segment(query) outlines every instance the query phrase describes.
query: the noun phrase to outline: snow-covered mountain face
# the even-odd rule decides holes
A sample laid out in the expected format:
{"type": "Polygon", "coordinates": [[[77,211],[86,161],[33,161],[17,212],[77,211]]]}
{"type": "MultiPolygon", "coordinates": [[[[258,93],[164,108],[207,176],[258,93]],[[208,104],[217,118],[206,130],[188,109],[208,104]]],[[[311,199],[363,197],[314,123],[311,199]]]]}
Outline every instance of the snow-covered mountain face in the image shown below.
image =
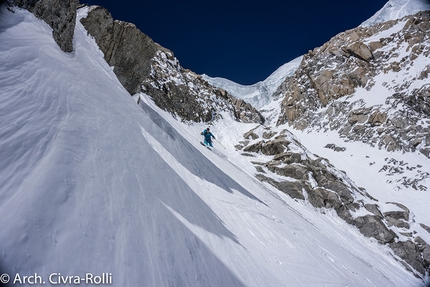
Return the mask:
{"type": "Polygon", "coordinates": [[[298,129],[337,130],[341,136],[353,140],[357,140],[392,151],[399,150],[407,152],[418,151],[430,157],[429,121],[430,109],[428,102],[430,90],[428,85],[430,61],[430,12],[422,12],[415,15],[365,28],[360,27],[337,35],[324,45],[305,55],[303,62],[284,90],[278,92],[286,96],[282,104],[283,114],[279,119],[279,125],[286,122],[298,129]]]}
{"type": "MultiPolygon", "coordinates": [[[[0,131],[0,272],[4,281],[6,271],[14,282],[18,276],[40,276],[41,280],[21,284],[41,286],[59,285],[60,278],[89,285],[87,273],[97,276],[108,274],[113,286],[314,286],[320,285],[387,286],[420,286],[422,282],[395,261],[386,248],[366,240],[357,230],[329,214],[325,216],[269,186],[259,183],[242,168],[242,158],[229,148],[229,129],[218,137],[227,149],[209,151],[198,143],[195,136],[203,128],[203,124],[187,125],[174,120],[170,114],[159,109],[148,95],[139,94],[140,104],[136,104],[105,59],[97,44],[77,20],[74,35],[74,51],[70,54],[62,52],[53,39],[50,27],[26,11],[15,8],[11,11],[2,6],[0,12],[0,120],[4,124],[0,131]]],[[[244,130],[252,125],[225,118],[218,123],[228,125],[231,130],[244,130]]],[[[85,8],[77,14],[78,20],[88,16],[85,8]]]]}
{"type": "MultiPolygon", "coordinates": [[[[397,255],[422,274],[429,272],[429,232],[428,212],[420,202],[429,200],[430,158],[429,70],[430,64],[430,15],[428,11],[367,27],[362,26],[337,35],[324,45],[306,54],[296,72],[279,86],[273,97],[283,99],[280,112],[278,103],[272,103],[273,118],[278,120],[276,128],[272,126],[245,134],[245,139],[238,148],[254,157],[264,154],[272,157],[261,162],[254,159],[250,160],[258,171],[257,177],[264,179],[270,175],[270,183],[283,190],[282,185],[293,178],[297,184],[304,180],[306,174],[313,177],[306,182],[312,189],[300,188],[312,196],[308,197],[310,203],[317,208],[322,206],[311,198],[321,193],[320,189],[340,192],[338,187],[327,186],[327,181],[316,176],[315,165],[309,159],[293,160],[296,147],[290,148],[291,139],[285,135],[289,128],[302,144],[314,152],[329,159],[337,167],[345,170],[351,179],[377,201],[376,210],[388,210],[383,206],[394,202],[400,209],[396,211],[375,213],[393,231],[397,234],[399,238],[387,243],[397,255]],[[266,146],[273,146],[276,141],[284,146],[268,154],[266,146]],[[392,214],[405,211],[411,215],[392,218],[392,214]],[[424,250],[412,257],[413,250],[424,250]]],[[[346,203],[346,213],[339,212],[339,205],[330,204],[341,218],[360,228],[361,220],[349,219],[345,214],[357,212],[346,203]]],[[[323,195],[326,205],[330,200],[330,192],[323,195]]],[[[306,195],[296,194],[292,197],[306,198],[306,195]]],[[[350,195],[356,193],[349,188],[350,195]]]]}
{"type": "Polygon", "coordinates": [[[415,14],[422,11],[430,10],[430,2],[427,0],[389,0],[386,5],[374,15],[370,18],[362,23],[361,26],[365,27],[369,27],[379,23],[387,22],[387,21],[400,19],[406,16],[415,14]]]}
{"type": "Polygon", "coordinates": [[[235,97],[244,100],[249,103],[255,108],[260,109],[273,101],[272,97],[277,88],[281,85],[285,78],[294,74],[295,70],[299,67],[302,57],[298,57],[292,61],[285,64],[279,68],[266,79],[265,80],[252,85],[241,85],[227,79],[217,77],[213,78],[203,74],[203,79],[204,79],[213,86],[221,88],[225,90],[235,97]]]}
{"type": "MultiPolygon", "coordinates": [[[[342,129],[331,123],[332,119],[341,125],[342,113],[349,114],[352,110],[336,110],[343,99],[355,110],[367,86],[371,93],[377,87],[396,90],[405,100],[371,107],[370,114],[360,113],[357,121],[343,121],[355,126],[367,116],[363,129],[375,128],[370,123],[395,134],[388,124],[391,108],[400,121],[405,120],[401,108],[413,111],[414,137],[421,140],[414,150],[425,150],[422,139],[428,125],[425,118],[417,119],[426,113],[426,95],[419,92],[427,74],[419,69],[428,64],[427,14],[342,34],[321,48],[282,67],[259,85],[245,88],[221,79],[217,82],[243,98],[238,100],[225,91],[209,84],[203,77],[182,68],[172,52],[159,46],[129,23],[114,21],[104,8],[86,7],[79,10],[74,39],[75,51],[69,54],[61,52],[53,41],[49,27],[25,11],[1,9],[0,22],[0,120],[12,124],[0,134],[1,157],[0,172],[0,216],[2,220],[0,272],[17,272],[27,275],[37,272],[47,278],[52,271],[70,275],[111,272],[116,286],[201,286],[313,286],[317,285],[392,286],[421,286],[430,264],[430,224],[427,210],[428,194],[428,159],[421,154],[379,150],[360,138],[342,139],[342,129]],[[210,152],[198,143],[200,134],[209,119],[218,141],[210,152]],[[293,121],[288,120],[288,110],[292,103],[305,111],[293,121]],[[242,100],[248,96],[267,118],[265,126],[260,125],[260,113],[242,100]],[[376,76],[389,74],[387,85],[376,76]],[[339,100],[330,90],[341,91],[339,100]],[[372,61],[379,61],[380,68],[372,67],[372,61]],[[290,95],[302,95],[291,102],[290,95]],[[322,128],[321,119],[331,128],[322,128]],[[411,53],[404,61],[404,51],[411,53]],[[415,73],[401,73],[404,68],[415,73]],[[310,76],[301,78],[305,70],[310,76]]],[[[358,132],[353,128],[347,135],[358,132]]]]}
{"type": "Polygon", "coordinates": [[[388,244],[395,253],[423,275],[429,268],[429,225],[427,209],[419,203],[429,199],[430,110],[429,102],[430,32],[429,13],[424,11],[430,9],[428,1],[391,1],[373,17],[357,28],[341,33],[322,46],[304,56],[302,62],[284,82],[276,85],[277,91],[270,96],[271,101],[265,101],[266,96],[254,98],[254,85],[239,89],[240,85],[225,81],[212,80],[214,84],[230,90],[236,95],[258,104],[260,111],[266,118],[266,125],[252,130],[244,134],[244,139],[236,146],[256,169],[256,177],[273,185],[295,198],[307,200],[315,207],[333,208],[340,217],[359,228],[366,236],[373,237],[372,232],[362,230],[362,219],[356,216],[357,210],[373,207],[374,216],[386,223],[380,225],[383,231],[385,225],[398,236],[388,244]],[[346,171],[352,181],[359,184],[360,189],[377,201],[372,203],[360,197],[354,188],[340,188],[348,179],[342,180],[338,177],[337,186],[331,185],[326,178],[318,176],[320,166],[297,150],[298,142],[322,156],[326,157],[339,168],[346,171]],[[354,200],[348,202],[341,199],[345,190],[354,200]],[[332,192],[336,192],[341,200],[330,201],[337,197],[332,192]],[[396,217],[405,211],[410,215],[396,217]],[[410,257],[414,250],[423,250],[410,257]],[[323,205],[315,198],[323,198],[323,205]],[[277,127],[270,125],[277,121],[277,127]],[[346,154],[355,160],[347,159],[346,154]]]}

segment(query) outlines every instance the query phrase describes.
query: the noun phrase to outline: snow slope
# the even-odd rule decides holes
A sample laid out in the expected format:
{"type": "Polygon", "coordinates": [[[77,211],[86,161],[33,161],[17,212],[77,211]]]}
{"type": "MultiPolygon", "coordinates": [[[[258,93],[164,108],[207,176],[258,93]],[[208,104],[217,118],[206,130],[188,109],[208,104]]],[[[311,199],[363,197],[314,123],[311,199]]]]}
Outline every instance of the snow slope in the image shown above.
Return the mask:
{"type": "MultiPolygon", "coordinates": [[[[139,106],[122,87],[95,44],[78,21],[76,28],[73,54],[63,53],[54,42],[49,26],[25,11],[17,9],[14,14],[0,6],[0,120],[3,124],[0,131],[0,271],[15,275],[41,275],[49,287],[48,276],[55,272],[67,276],[83,276],[87,273],[111,273],[114,286],[422,286],[421,282],[394,260],[386,248],[360,235],[357,230],[331,215],[324,215],[258,182],[227,159],[234,156],[228,147],[211,152],[201,146],[196,139],[201,126],[185,126],[157,109],[145,97],[139,106]]],[[[227,147],[229,136],[219,138],[227,147]]],[[[81,9],[78,19],[86,11],[81,9]]]]}
{"type": "Polygon", "coordinates": [[[373,25],[391,20],[401,19],[402,17],[418,13],[418,12],[423,11],[430,10],[430,2],[427,0],[390,0],[385,4],[383,8],[376,13],[370,18],[361,24],[361,26],[368,27],[373,25]]]}
{"type": "Polygon", "coordinates": [[[255,108],[259,109],[270,103],[272,99],[271,97],[278,87],[284,81],[287,76],[291,76],[299,66],[303,57],[299,57],[283,65],[274,72],[265,80],[252,85],[242,85],[224,78],[212,78],[206,75],[202,77],[213,86],[221,88],[225,90],[235,97],[242,99],[249,103],[255,108]]]}

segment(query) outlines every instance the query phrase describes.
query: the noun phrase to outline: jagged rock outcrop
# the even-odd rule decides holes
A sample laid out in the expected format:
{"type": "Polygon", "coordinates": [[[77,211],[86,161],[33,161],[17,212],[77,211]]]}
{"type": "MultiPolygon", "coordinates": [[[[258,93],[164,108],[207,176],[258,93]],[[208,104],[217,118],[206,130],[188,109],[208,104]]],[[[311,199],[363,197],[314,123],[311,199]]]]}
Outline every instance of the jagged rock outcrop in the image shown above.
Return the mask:
{"type": "MultiPolygon", "coordinates": [[[[244,134],[244,139],[236,148],[242,151],[256,168],[256,178],[263,182],[268,183],[297,200],[302,200],[324,212],[328,210],[334,210],[338,216],[358,229],[364,236],[374,238],[381,244],[388,245],[403,265],[418,276],[424,276],[430,267],[429,261],[430,247],[421,237],[417,236],[416,227],[413,216],[407,207],[401,204],[393,202],[380,203],[366,192],[363,188],[359,188],[345,173],[335,168],[328,160],[311,153],[297,141],[293,134],[286,130],[275,132],[268,127],[259,126],[244,134]],[[259,154],[271,159],[263,162],[252,160],[259,154]]],[[[327,146],[340,152],[344,149],[333,144],[327,146]]],[[[423,229],[430,230],[426,225],[420,224],[423,229]]]]}
{"type": "Polygon", "coordinates": [[[66,0],[62,1],[54,0],[7,0],[6,3],[26,9],[33,13],[36,17],[46,22],[53,30],[53,38],[62,50],[66,52],[73,52],[73,39],[76,20],[76,12],[79,4],[79,0],[66,0]]]}
{"type": "Polygon", "coordinates": [[[380,24],[370,27],[360,27],[339,34],[321,47],[315,49],[304,56],[300,66],[292,77],[287,78],[274,95],[283,96],[282,111],[277,124],[287,123],[297,129],[336,130],[340,136],[348,140],[359,141],[390,151],[400,150],[406,152],[419,151],[428,157],[430,153],[430,113],[430,88],[429,84],[430,64],[430,12],[426,11],[401,19],[380,24]]]}
{"type": "Polygon", "coordinates": [[[90,35],[93,36],[101,50],[103,51],[105,60],[109,65],[114,67],[114,71],[121,83],[130,94],[134,94],[139,93],[142,81],[148,77],[151,71],[151,60],[162,47],[157,44],[148,36],[143,33],[133,24],[121,21],[115,21],[106,8],[96,6],[89,10],[87,18],[82,18],[81,22],[87,30],[90,35]]]}
{"type": "Polygon", "coordinates": [[[249,122],[262,123],[264,120],[260,113],[244,101],[233,97],[225,91],[211,86],[200,76],[188,70],[182,68],[172,52],[160,46],[149,37],[143,33],[134,24],[113,20],[111,15],[105,8],[97,6],[91,6],[88,12],[88,16],[80,20],[89,33],[94,37],[99,47],[104,52],[104,57],[108,64],[114,67],[114,71],[120,81],[131,95],[141,92],[149,95],[159,107],[173,114],[183,120],[198,122],[208,122],[221,117],[226,113],[235,119],[242,122],[249,122]]]}
{"type": "Polygon", "coordinates": [[[233,97],[223,89],[213,87],[199,75],[181,67],[178,60],[174,56],[172,52],[166,49],[163,49],[156,52],[156,56],[151,59],[151,71],[148,77],[143,80],[141,88],[142,92],[150,95],[156,104],[163,109],[172,113],[185,120],[197,122],[209,122],[219,118],[226,114],[241,122],[250,123],[263,123],[264,119],[258,111],[254,109],[251,105],[242,100],[233,97]]]}

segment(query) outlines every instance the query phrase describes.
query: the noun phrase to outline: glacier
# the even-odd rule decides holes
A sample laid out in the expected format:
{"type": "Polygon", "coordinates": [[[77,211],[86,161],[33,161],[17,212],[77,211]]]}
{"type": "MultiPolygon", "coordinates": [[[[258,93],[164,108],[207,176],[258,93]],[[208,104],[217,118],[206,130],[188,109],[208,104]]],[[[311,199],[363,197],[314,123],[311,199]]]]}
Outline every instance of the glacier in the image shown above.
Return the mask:
{"type": "Polygon", "coordinates": [[[252,85],[242,85],[227,79],[218,77],[211,77],[207,75],[202,75],[207,82],[214,86],[225,90],[236,98],[242,99],[249,103],[255,108],[260,109],[271,103],[273,94],[286,77],[291,76],[299,66],[303,56],[300,56],[291,61],[286,63],[280,67],[268,77],[264,80],[252,85]]]}

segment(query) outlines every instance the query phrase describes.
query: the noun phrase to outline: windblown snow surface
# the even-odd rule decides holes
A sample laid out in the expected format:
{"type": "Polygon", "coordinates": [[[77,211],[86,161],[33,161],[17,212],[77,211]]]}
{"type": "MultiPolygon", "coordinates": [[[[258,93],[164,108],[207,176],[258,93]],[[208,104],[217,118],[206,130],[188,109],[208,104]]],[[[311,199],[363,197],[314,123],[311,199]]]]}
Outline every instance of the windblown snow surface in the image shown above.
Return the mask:
{"type": "Polygon", "coordinates": [[[368,27],[373,25],[391,20],[395,20],[410,15],[415,14],[421,11],[430,10],[430,0],[390,0],[374,15],[370,18],[361,24],[361,26],[368,27]]]}
{"type": "MultiPolygon", "coordinates": [[[[145,95],[136,95],[142,99],[139,106],[120,84],[95,43],[78,21],[75,32],[74,53],[66,54],[59,49],[52,38],[49,26],[26,11],[15,9],[15,14],[1,6],[0,13],[0,203],[0,269],[12,277],[38,274],[50,285],[48,279],[51,273],[60,273],[65,276],[83,276],[87,273],[112,273],[113,286],[407,286],[422,286],[422,282],[407,271],[390,254],[389,249],[367,238],[335,216],[325,215],[255,180],[239,167],[238,156],[230,149],[229,142],[235,135],[226,128],[224,134],[214,132],[226,149],[218,145],[213,152],[200,145],[198,135],[203,126],[182,124],[157,109],[145,95]]],[[[234,131],[251,127],[239,125],[234,131]]],[[[230,126],[227,118],[221,125],[230,126]]]]}

